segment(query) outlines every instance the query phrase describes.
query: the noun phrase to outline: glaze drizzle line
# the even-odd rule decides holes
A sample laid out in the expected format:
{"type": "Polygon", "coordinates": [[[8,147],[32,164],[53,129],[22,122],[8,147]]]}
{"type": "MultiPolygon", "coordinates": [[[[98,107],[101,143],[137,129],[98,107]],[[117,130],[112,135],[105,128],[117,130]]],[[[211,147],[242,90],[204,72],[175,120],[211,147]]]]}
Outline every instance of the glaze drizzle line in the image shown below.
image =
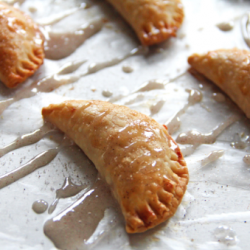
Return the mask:
{"type": "Polygon", "coordinates": [[[44,26],[49,25],[51,25],[56,23],[69,16],[82,9],[85,9],[89,6],[85,3],[81,3],[80,6],[72,8],[62,12],[58,13],[55,14],[50,16],[35,20],[36,22],[37,23],[44,26]]]}
{"type": "Polygon", "coordinates": [[[102,19],[97,19],[89,23],[80,27],[80,28],[73,32],[55,33],[57,32],[50,31],[49,27],[45,27],[42,30],[46,39],[44,46],[45,54],[46,58],[54,60],[58,60],[69,56],[70,55],[81,45],[88,39],[101,30],[104,24],[104,20],[102,19]]]}
{"type": "Polygon", "coordinates": [[[217,137],[228,127],[240,119],[240,117],[236,115],[232,115],[225,121],[216,126],[211,132],[207,133],[201,133],[195,130],[187,131],[189,132],[182,133],[177,137],[176,142],[182,144],[210,144],[214,143],[217,137]]]}
{"type": "Polygon", "coordinates": [[[22,99],[31,97],[35,95],[39,92],[50,92],[60,87],[60,86],[76,82],[82,77],[95,73],[105,68],[113,66],[121,62],[130,57],[138,55],[145,55],[148,51],[147,47],[138,46],[140,47],[135,48],[128,53],[123,56],[115,58],[111,60],[103,62],[90,64],[87,70],[83,74],[75,75],[70,75],[67,73],[71,73],[72,69],[74,71],[78,69],[82,64],[86,62],[86,60],[81,61],[77,63],[78,62],[72,62],[68,63],[61,68],[58,72],[50,76],[44,78],[37,82],[35,82],[28,87],[20,91],[12,97],[6,100],[0,101],[0,115],[8,107],[15,102],[22,99]],[[65,74],[66,73],[69,75],[62,75],[65,74]]]}
{"type": "Polygon", "coordinates": [[[190,89],[185,90],[189,93],[188,102],[183,108],[176,113],[173,117],[168,120],[165,124],[168,128],[169,133],[172,134],[177,131],[180,127],[181,124],[180,119],[179,117],[185,113],[189,107],[194,105],[202,100],[202,94],[199,90],[191,89],[190,89]]]}
{"type": "Polygon", "coordinates": [[[51,125],[47,123],[45,123],[42,127],[28,134],[27,134],[20,136],[15,140],[8,145],[2,148],[0,148],[0,157],[1,157],[9,152],[21,147],[36,143],[46,135],[53,132],[60,132],[57,130],[53,129],[51,125]]]}
{"type": "Polygon", "coordinates": [[[37,169],[46,165],[52,161],[55,158],[59,151],[59,147],[54,149],[50,149],[39,154],[32,159],[27,163],[22,165],[18,168],[0,177],[0,189],[1,189],[24,177],[29,174],[33,172],[37,169]]]}
{"type": "Polygon", "coordinates": [[[59,201],[59,199],[63,198],[67,198],[73,196],[77,194],[82,190],[88,186],[85,184],[81,185],[77,185],[72,182],[70,177],[66,177],[64,182],[61,188],[56,190],[56,197],[55,199],[50,206],[48,212],[50,215],[54,211],[59,201]]]}

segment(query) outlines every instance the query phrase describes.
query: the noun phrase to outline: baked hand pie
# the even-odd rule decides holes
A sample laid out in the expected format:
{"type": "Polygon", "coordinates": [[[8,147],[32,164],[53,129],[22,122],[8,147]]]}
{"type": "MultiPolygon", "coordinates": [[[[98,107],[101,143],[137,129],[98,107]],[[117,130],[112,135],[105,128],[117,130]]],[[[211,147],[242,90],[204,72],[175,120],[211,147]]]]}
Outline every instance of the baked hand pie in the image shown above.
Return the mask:
{"type": "Polygon", "coordinates": [[[38,27],[31,18],[19,10],[0,1],[0,79],[8,88],[13,88],[24,81],[36,71],[43,62],[44,57],[43,42],[43,36],[38,27]]]}
{"type": "Polygon", "coordinates": [[[128,233],[135,233],[142,232],[157,225],[171,217],[175,212],[182,199],[186,189],[189,177],[187,167],[179,148],[168,132],[167,128],[159,124],[154,120],[145,115],[124,106],[117,105],[102,101],[84,101],[80,100],[76,101],[73,100],[64,102],[60,104],[54,104],[42,109],[43,117],[68,135],[84,152],[95,165],[103,179],[108,183],[115,197],[119,203],[126,221],[126,229],[128,233]]]}
{"type": "Polygon", "coordinates": [[[211,51],[206,54],[202,55],[195,54],[191,55],[188,59],[188,63],[196,70],[204,75],[212,81],[228,95],[245,113],[248,118],[250,118],[250,52],[246,50],[235,49],[222,49],[214,51],[211,51]]]}
{"type": "Polygon", "coordinates": [[[143,45],[151,45],[159,43],[167,39],[172,36],[175,36],[178,28],[179,28],[183,21],[184,16],[183,7],[180,0],[167,0],[169,1],[161,0],[108,0],[118,11],[134,29],[138,37],[143,45]]]}

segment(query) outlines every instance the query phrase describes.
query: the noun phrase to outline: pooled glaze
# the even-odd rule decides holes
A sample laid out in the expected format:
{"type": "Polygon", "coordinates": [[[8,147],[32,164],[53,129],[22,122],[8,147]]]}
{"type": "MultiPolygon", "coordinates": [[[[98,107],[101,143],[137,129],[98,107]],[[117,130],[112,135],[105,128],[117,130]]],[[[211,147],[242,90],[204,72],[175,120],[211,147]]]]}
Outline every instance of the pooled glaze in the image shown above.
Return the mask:
{"type": "Polygon", "coordinates": [[[74,32],[56,33],[52,31],[46,31],[46,29],[44,29],[44,33],[46,40],[44,44],[45,56],[49,59],[56,60],[64,58],[70,55],[81,45],[89,38],[95,34],[103,28],[104,22],[102,19],[98,19],[86,25],[84,25],[74,32]]]}
{"type": "Polygon", "coordinates": [[[61,188],[56,190],[56,197],[55,199],[50,206],[48,212],[50,215],[54,211],[59,201],[59,199],[63,198],[67,198],[73,196],[77,194],[87,186],[85,185],[77,185],[72,182],[70,177],[66,177],[64,182],[61,188]]]}
{"type": "Polygon", "coordinates": [[[215,161],[220,158],[220,157],[224,155],[224,150],[217,150],[213,151],[207,156],[203,159],[202,158],[201,164],[203,167],[215,161]]]}
{"type": "Polygon", "coordinates": [[[231,115],[225,122],[223,122],[215,127],[211,132],[207,133],[201,133],[195,130],[192,130],[185,133],[182,133],[177,137],[176,142],[180,143],[181,144],[210,144],[214,143],[216,139],[225,129],[238,120],[239,120],[239,116],[235,115],[231,115]]]}
{"type": "Polygon", "coordinates": [[[70,250],[85,249],[86,247],[86,242],[94,232],[100,221],[103,218],[105,209],[109,207],[115,206],[116,204],[110,192],[110,190],[103,181],[98,178],[94,185],[75,202],[70,206],[56,216],[46,222],[44,226],[44,233],[50,238],[57,248],[62,249],[72,249],[70,250]]]}
{"type": "Polygon", "coordinates": [[[42,200],[38,200],[33,203],[32,208],[35,213],[39,214],[43,213],[47,210],[48,206],[48,203],[45,201],[41,199],[42,200]]]}
{"type": "Polygon", "coordinates": [[[185,106],[176,113],[170,120],[165,123],[168,128],[169,133],[172,134],[177,131],[180,127],[181,124],[180,119],[179,117],[185,113],[189,107],[194,105],[197,103],[201,102],[202,98],[202,94],[199,90],[193,89],[187,89],[186,91],[189,93],[188,102],[185,106]]]}

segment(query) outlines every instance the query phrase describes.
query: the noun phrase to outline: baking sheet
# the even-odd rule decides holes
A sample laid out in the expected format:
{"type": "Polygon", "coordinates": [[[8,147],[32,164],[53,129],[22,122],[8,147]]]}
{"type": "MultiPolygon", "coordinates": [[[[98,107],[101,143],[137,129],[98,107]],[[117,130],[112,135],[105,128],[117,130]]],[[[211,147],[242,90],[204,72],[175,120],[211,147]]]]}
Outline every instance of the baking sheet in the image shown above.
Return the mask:
{"type": "MultiPolygon", "coordinates": [[[[175,216],[155,229],[143,234],[135,235],[126,235],[122,218],[113,211],[107,211],[95,234],[92,244],[84,247],[88,249],[248,249],[250,227],[249,168],[243,161],[243,157],[250,152],[250,144],[244,149],[233,149],[229,144],[235,140],[235,134],[243,135],[242,140],[250,134],[249,121],[227,97],[225,102],[219,103],[212,98],[213,93],[222,93],[213,84],[201,78],[197,79],[188,72],[187,57],[195,52],[205,52],[212,49],[237,47],[248,50],[241,33],[241,18],[250,8],[249,1],[210,0],[204,1],[195,0],[191,1],[183,0],[185,11],[185,20],[176,37],[150,49],[149,54],[133,56],[117,64],[81,78],[77,82],[63,86],[49,93],[38,93],[32,97],[15,102],[2,113],[0,125],[0,146],[3,147],[21,135],[29,133],[42,126],[41,108],[51,103],[59,102],[66,99],[92,99],[109,100],[101,93],[105,89],[113,93],[112,97],[127,95],[116,102],[120,104],[131,103],[126,105],[151,116],[150,107],[162,99],[165,105],[152,117],[161,123],[165,123],[187,104],[188,96],[186,89],[197,89],[203,93],[203,101],[192,106],[181,116],[181,128],[172,136],[176,138],[180,133],[195,129],[205,134],[232,115],[240,113],[240,119],[222,133],[213,144],[200,146],[186,159],[190,173],[190,180],[186,194],[175,216]],[[131,94],[144,83],[157,78],[161,82],[166,82],[165,89],[144,92],[135,102],[137,94],[131,94]],[[225,150],[224,156],[202,168],[201,160],[214,150],[225,150]],[[225,32],[218,29],[216,23],[232,21],[236,22],[234,28],[230,31],[225,32]],[[133,68],[133,73],[124,73],[121,68],[128,65],[133,68]],[[111,218],[116,223],[110,224],[111,218]]],[[[1,249],[56,249],[52,242],[44,235],[43,226],[46,221],[76,201],[77,196],[61,200],[51,216],[47,212],[37,215],[32,209],[33,202],[41,198],[51,204],[55,197],[55,190],[61,187],[65,178],[70,176],[75,184],[85,183],[90,184],[94,182],[97,173],[93,165],[76,146],[68,150],[61,151],[51,163],[14,183],[0,190],[0,241],[1,249]]],[[[65,63],[77,60],[88,60],[72,74],[85,72],[92,62],[104,62],[126,54],[140,45],[132,30],[105,1],[89,1],[90,8],[80,10],[51,26],[53,32],[65,32],[75,30],[99,17],[107,19],[107,22],[101,30],[87,40],[73,53],[61,60],[46,60],[43,66],[19,89],[12,91],[0,85],[1,101],[24,89],[34,81],[54,73],[65,63]]],[[[7,154],[0,159],[0,176],[18,167],[40,153],[58,144],[46,136],[35,144],[21,148],[7,154]]],[[[14,3],[38,21],[82,4],[85,1],[49,1],[27,0],[14,3]]]]}

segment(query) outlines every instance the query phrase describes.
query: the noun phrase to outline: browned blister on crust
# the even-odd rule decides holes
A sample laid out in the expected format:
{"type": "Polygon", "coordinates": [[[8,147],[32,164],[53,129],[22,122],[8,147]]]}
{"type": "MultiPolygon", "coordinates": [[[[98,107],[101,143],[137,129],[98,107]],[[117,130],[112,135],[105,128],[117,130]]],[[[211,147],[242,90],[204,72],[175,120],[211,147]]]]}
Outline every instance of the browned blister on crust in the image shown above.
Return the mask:
{"type": "Polygon", "coordinates": [[[0,1],[0,79],[8,88],[13,88],[24,81],[36,71],[43,62],[44,57],[43,40],[43,36],[38,27],[31,18],[19,10],[0,1]]]}
{"type": "Polygon", "coordinates": [[[183,7],[180,0],[171,0],[167,1],[161,0],[108,0],[118,11],[134,29],[138,37],[143,45],[151,45],[159,43],[167,39],[172,36],[176,36],[176,32],[182,23],[184,16],[183,7]]]}
{"type": "Polygon", "coordinates": [[[102,101],[67,101],[60,104],[52,105],[42,109],[42,113],[45,119],[49,121],[73,139],[76,143],[94,163],[103,179],[108,183],[115,197],[119,203],[126,222],[126,229],[128,233],[135,233],[142,232],[157,225],[173,216],[185,193],[189,177],[187,167],[179,148],[172,138],[168,133],[167,128],[159,124],[153,119],[145,115],[124,106],[117,105],[102,101]]]}
{"type": "Polygon", "coordinates": [[[212,81],[228,95],[245,113],[248,118],[250,118],[250,52],[246,50],[235,49],[223,49],[212,51],[202,55],[196,54],[191,55],[188,59],[188,63],[196,70],[204,75],[212,81]]]}

